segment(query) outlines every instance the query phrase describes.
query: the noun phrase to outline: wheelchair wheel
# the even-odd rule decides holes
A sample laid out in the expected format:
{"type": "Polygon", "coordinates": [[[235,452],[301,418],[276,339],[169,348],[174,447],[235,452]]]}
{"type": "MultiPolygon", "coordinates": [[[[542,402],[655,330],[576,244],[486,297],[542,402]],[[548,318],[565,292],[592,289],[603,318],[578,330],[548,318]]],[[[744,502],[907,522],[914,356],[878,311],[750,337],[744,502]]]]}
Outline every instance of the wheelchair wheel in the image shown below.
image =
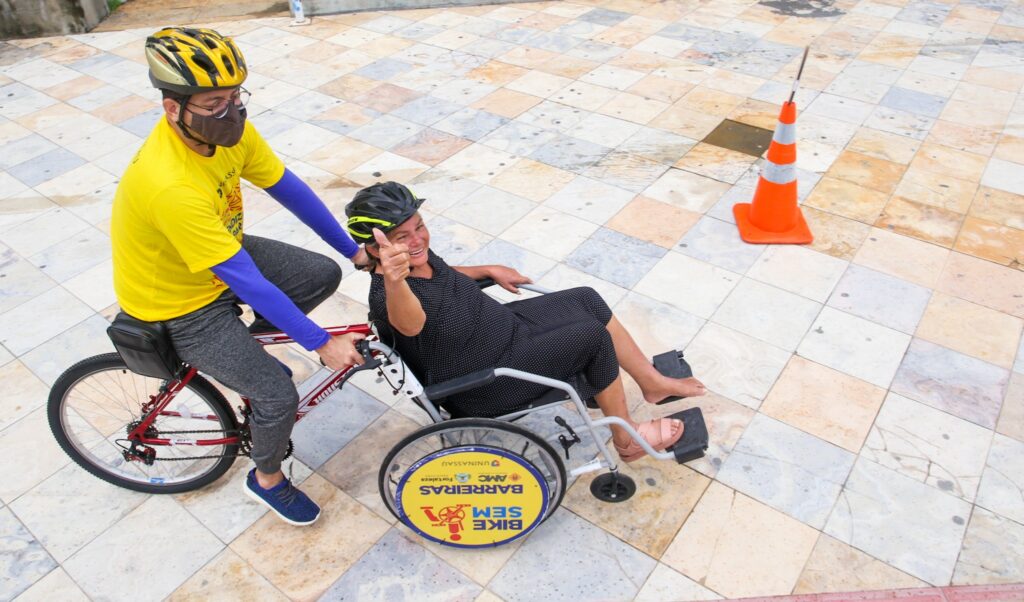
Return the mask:
{"type": "Polygon", "coordinates": [[[378,484],[382,499],[394,516],[426,538],[439,543],[459,547],[480,547],[501,545],[525,535],[551,515],[561,502],[566,488],[565,466],[560,457],[544,439],[517,425],[487,418],[460,418],[426,426],[410,434],[389,451],[380,468],[378,484]]]}
{"type": "MultiPolygon", "coordinates": [[[[48,418],[51,430],[62,449],[81,467],[103,480],[128,489],[149,493],[177,493],[194,490],[216,480],[228,470],[238,453],[238,445],[153,445],[145,449],[136,449],[134,458],[129,460],[125,453],[132,445],[126,436],[141,417],[143,405],[159,392],[165,381],[139,375],[129,371],[118,354],[111,353],[88,358],[75,364],[59,377],[51,390],[48,402],[48,418]]],[[[166,415],[158,416],[151,428],[152,437],[215,439],[237,434],[238,425],[230,405],[212,385],[198,374],[170,402],[166,415]]]]}

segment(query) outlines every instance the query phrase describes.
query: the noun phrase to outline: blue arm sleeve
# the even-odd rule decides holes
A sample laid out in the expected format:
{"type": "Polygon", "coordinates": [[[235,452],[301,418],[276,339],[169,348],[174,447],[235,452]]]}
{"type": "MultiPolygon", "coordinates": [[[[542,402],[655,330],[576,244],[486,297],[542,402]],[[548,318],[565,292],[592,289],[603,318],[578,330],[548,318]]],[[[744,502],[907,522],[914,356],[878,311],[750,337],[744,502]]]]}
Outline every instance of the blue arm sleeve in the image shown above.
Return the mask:
{"type": "Polygon", "coordinates": [[[285,332],[306,349],[312,351],[324,345],[329,339],[330,335],[306,316],[302,312],[283,292],[264,277],[250,256],[244,249],[240,249],[237,253],[227,260],[210,268],[215,275],[228,285],[236,295],[266,319],[285,332]]]}
{"type": "Polygon", "coordinates": [[[286,168],[284,174],[278,182],[265,190],[276,200],[288,209],[336,250],[347,258],[352,258],[360,248],[349,236],[312,189],[292,172],[286,168]]]}

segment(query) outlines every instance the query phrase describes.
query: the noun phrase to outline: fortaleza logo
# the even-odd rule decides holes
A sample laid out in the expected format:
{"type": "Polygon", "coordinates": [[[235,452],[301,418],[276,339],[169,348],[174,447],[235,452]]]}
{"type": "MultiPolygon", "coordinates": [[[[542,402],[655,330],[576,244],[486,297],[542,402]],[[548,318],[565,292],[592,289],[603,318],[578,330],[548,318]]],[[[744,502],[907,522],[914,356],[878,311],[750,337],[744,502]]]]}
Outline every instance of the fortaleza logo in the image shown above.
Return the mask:
{"type": "Polygon", "coordinates": [[[486,495],[509,494],[524,494],[524,485],[516,485],[457,485],[429,486],[421,485],[419,488],[419,493],[424,496],[433,495],[486,495]]]}

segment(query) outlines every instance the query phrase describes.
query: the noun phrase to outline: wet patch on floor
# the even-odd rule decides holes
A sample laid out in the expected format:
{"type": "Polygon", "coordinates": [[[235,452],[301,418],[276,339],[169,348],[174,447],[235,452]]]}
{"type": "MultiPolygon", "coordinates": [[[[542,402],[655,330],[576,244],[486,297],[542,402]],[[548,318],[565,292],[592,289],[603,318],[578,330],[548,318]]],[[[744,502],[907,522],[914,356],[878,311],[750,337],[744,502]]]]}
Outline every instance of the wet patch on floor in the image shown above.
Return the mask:
{"type": "Polygon", "coordinates": [[[767,150],[773,135],[773,131],[730,120],[724,120],[702,141],[709,144],[732,150],[757,157],[759,157],[767,150]]]}

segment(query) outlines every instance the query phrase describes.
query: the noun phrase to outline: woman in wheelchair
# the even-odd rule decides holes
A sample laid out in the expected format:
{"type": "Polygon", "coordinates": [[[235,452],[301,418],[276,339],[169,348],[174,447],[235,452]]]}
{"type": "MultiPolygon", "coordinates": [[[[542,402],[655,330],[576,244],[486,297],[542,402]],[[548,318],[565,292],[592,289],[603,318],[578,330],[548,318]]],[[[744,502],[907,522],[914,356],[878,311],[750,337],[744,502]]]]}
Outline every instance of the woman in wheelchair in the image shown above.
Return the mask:
{"type": "MultiPolygon", "coordinates": [[[[566,381],[578,374],[577,389],[583,399],[593,397],[604,414],[627,420],[654,449],[660,451],[678,441],[683,433],[683,422],[666,418],[637,423],[629,417],[619,366],[636,380],[646,401],[652,404],[673,397],[690,397],[705,394],[704,385],[694,378],[677,379],[664,376],[654,368],[600,296],[591,288],[577,288],[504,304],[483,293],[474,280],[490,278],[507,291],[519,293],[517,286],[531,281],[513,268],[498,265],[451,267],[429,249],[430,234],[417,210],[422,202],[400,183],[388,182],[360,190],[346,208],[348,228],[355,240],[366,243],[372,279],[368,304],[382,337],[392,337],[400,355],[430,385],[492,367],[509,367],[566,381]]],[[[453,416],[496,417],[519,410],[546,391],[544,386],[501,377],[489,385],[447,397],[442,404],[453,416]]],[[[636,461],[645,453],[625,430],[611,426],[615,449],[624,462],[636,461]]]]}

